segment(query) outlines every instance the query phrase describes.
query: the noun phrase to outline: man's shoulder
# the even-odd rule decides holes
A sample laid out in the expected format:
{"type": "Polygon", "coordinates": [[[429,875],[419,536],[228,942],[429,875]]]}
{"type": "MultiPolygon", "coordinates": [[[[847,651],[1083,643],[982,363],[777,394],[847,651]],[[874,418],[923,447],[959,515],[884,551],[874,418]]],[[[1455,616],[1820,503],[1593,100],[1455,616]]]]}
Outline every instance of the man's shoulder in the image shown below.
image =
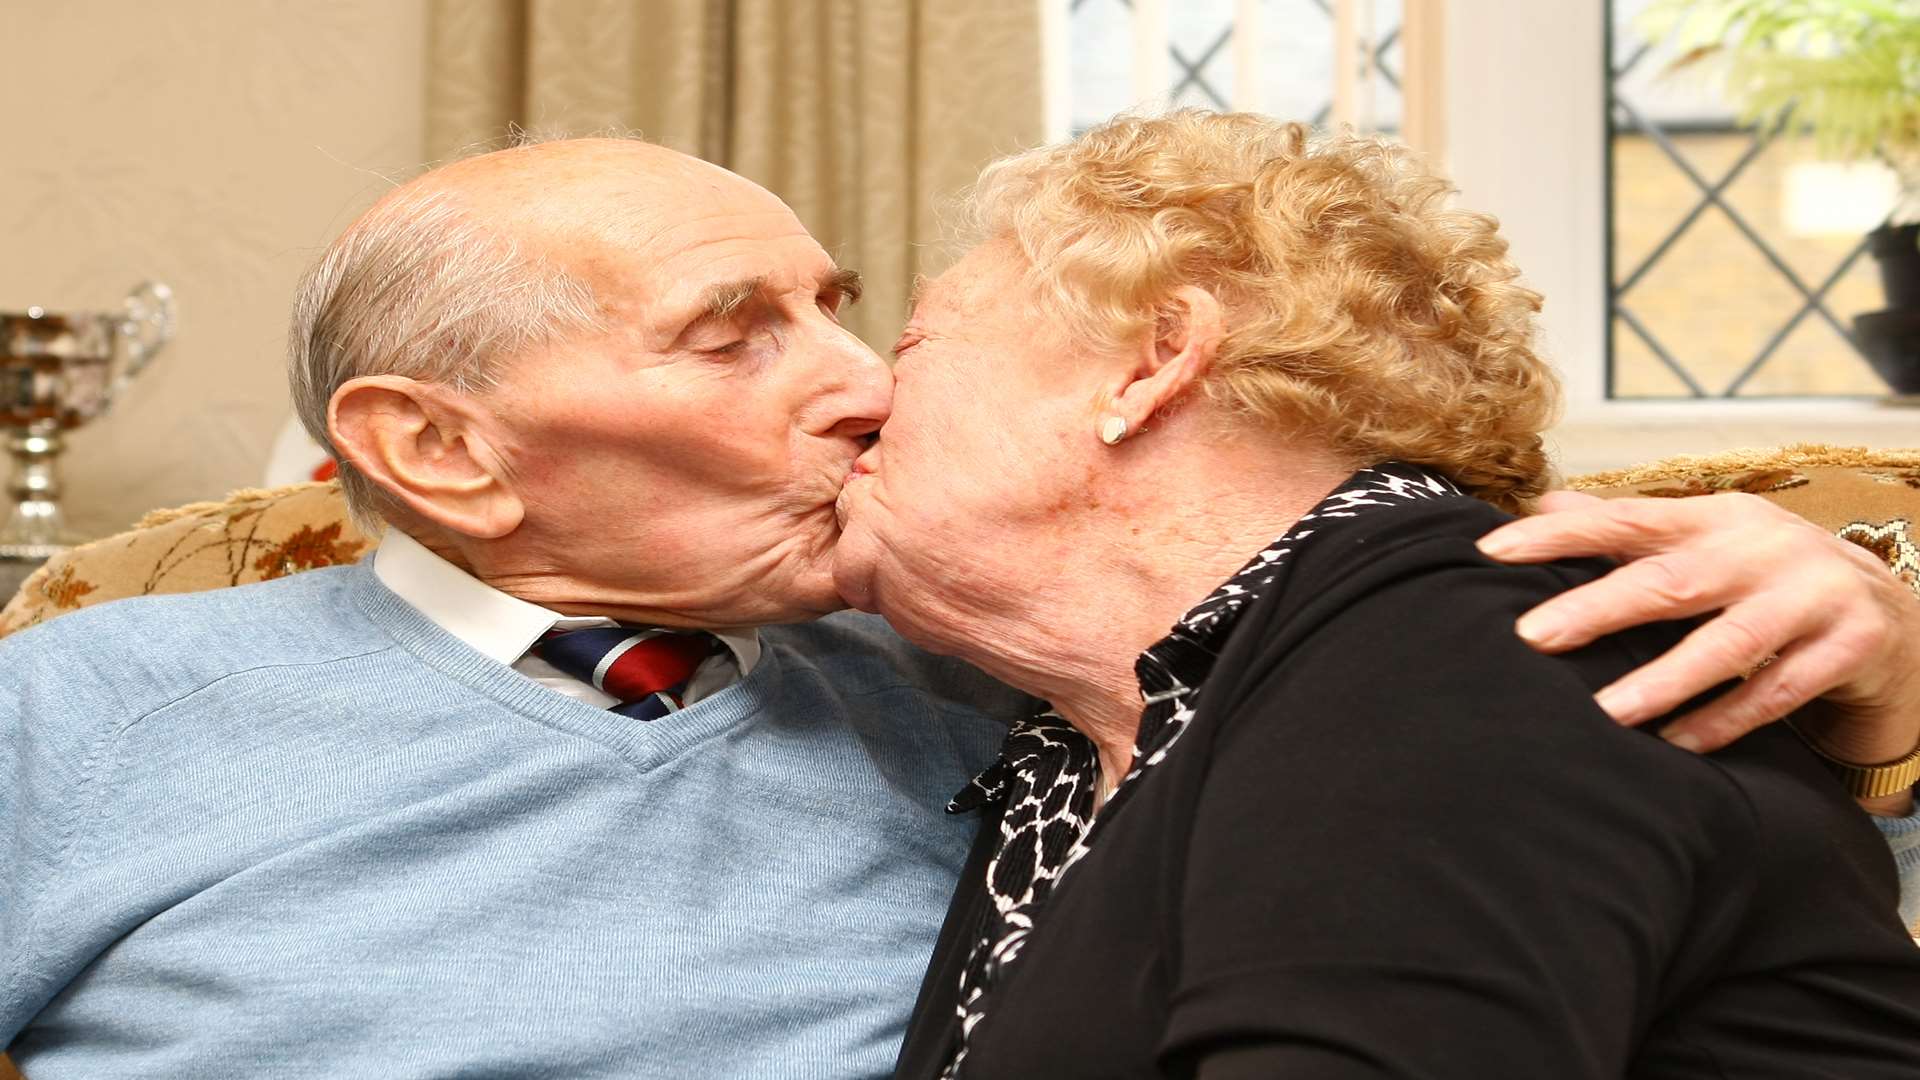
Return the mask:
{"type": "Polygon", "coordinates": [[[352,596],[363,570],[351,566],[311,571],[267,582],[187,594],[127,598],[75,611],[0,640],[0,672],[24,693],[29,683],[61,685],[68,696],[85,696],[91,687],[109,690],[119,702],[132,708],[149,696],[178,695],[238,671],[269,666],[320,663],[378,650],[391,643],[360,611],[352,596]]]}
{"type": "Polygon", "coordinates": [[[319,633],[326,622],[365,623],[351,608],[353,591],[364,569],[350,566],[325,568],[258,583],[179,594],[131,597],[83,608],[16,633],[0,643],[0,649],[13,651],[45,649],[131,635],[147,648],[163,648],[183,635],[222,634],[254,627],[311,627],[319,633]]]}
{"type": "Polygon", "coordinates": [[[762,632],[769,645],[781,649],[790,662],[814,671],[845,694],[858,695],[907,690],[923,694],[934,703],[1006,721],[1032,714],[1038,703],[1033,698],[997,680],[959,659],[930,653],[903,639],[880,616],[845,610],[811,622],[772,627],[762,632]]]}

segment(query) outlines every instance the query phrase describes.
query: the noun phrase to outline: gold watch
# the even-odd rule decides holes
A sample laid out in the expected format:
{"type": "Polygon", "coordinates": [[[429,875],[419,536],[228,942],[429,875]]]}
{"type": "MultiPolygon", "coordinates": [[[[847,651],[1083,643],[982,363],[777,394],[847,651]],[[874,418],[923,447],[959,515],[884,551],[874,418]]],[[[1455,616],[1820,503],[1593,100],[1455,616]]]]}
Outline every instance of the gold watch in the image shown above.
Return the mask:
{"type": "Polygon", "coordinates": [[[1837,777],[1849,794],[1856,798],[1870,798],[1896,794],[1920,784],[1920,745],[1903,757],[1882,764],[1862,766],[1836,759],[1796,728],[1803,741],[1837,777]]]}

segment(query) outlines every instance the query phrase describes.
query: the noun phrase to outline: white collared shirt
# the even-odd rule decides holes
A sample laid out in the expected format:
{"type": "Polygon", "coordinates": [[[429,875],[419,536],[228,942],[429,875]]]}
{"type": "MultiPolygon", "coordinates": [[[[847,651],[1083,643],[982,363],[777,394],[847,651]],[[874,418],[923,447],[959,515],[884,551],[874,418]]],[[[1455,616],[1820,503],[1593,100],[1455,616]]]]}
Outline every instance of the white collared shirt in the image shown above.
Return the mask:
{"type": "MultiPolygon", "coordinates": [[[[560,693],[604,709],[619,701],[593,685],[566,674],[527,650],[550,629],[574,629],[618,625],[609,618],[565,616],[497,590],[445,560],[397,528],[387,529],[374,556],[374,574],[386,587],[446,631],[479,652],[560,693]]],[[[728,648],[701,663],[683,698],[688,705],[719,691],[750,672],[760,657],[758,632],[713,631],[728,648]]]]}

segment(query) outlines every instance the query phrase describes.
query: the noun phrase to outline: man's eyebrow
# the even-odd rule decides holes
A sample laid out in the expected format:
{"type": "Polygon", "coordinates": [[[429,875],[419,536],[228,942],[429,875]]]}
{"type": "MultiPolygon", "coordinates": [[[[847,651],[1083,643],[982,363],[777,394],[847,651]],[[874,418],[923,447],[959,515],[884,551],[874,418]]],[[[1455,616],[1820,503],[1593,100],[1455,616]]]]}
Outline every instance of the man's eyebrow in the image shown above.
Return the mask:
{"type": "Polygon", "coordinates": [[[838,292],[847,304],[857,303],[862,297],[864,290],[863,279],[859,272],[848,268],[837,267],[828,275],[822,291],[838,292]]]}
{"type": "MultiPolygon", "coordinates": [[[[767,288],[768,280],[763,276],[715,285],[707,289],[701,299],[698,312],[692,322],[726,322],[767,288]]],[[[827,276],[821,288],[823,292],[838,292],[848,304],[857,302],[863,293],[863,279],[857,271],[845,268],[835,268],[827,276]]]]}
{"type": "Polygon", "coordinates": [[[767,282],[763,276],[713,286],[706,290],[701,301],[699,314],[695,317],[694,322],[716,321],[723,322],[731,318],[745,305],[763,290],[767,282]]]}

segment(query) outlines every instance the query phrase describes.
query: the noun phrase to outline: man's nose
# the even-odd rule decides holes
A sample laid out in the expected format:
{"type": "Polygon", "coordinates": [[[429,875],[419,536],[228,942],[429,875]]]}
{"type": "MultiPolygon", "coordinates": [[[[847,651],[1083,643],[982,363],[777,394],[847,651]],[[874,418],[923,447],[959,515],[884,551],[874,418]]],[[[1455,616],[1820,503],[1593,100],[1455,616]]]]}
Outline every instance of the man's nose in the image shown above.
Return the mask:
{"type": "Polygon", "coordinates": [[[834,387],[829,397],[827,433],[839,437],[858,438],[876,433],[890,415],[894,383],[892,371],[881,357],[850,332],[843,332],[833,348],[834,387]]]}

